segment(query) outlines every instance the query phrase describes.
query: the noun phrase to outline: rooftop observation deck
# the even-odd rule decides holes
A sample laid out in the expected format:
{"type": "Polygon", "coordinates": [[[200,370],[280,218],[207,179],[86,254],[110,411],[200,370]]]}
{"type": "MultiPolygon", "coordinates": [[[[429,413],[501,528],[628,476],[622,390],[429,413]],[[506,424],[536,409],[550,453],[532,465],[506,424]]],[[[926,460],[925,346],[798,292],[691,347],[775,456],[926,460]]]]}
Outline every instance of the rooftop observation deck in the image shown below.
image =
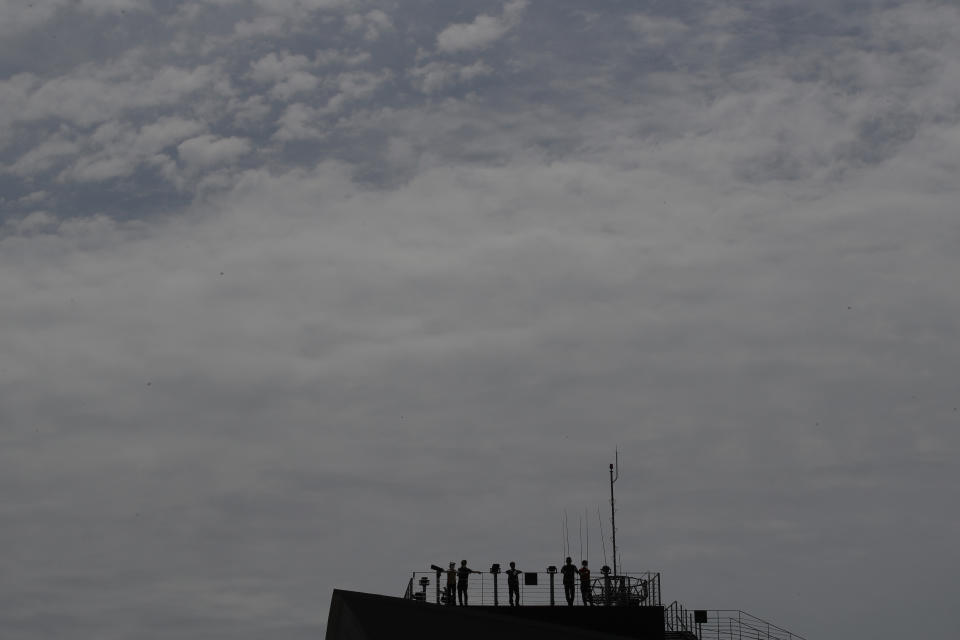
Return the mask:
{"type": "MultiPolygon", "coordinates": [[[[660,573],[647,571],[605,576],[599,573],[594,574],[590,581],[590,592],[595,606],[661,606],[660,573]]],[[[562,576],[556,572],[530,572],[524,571],[519,581],[521,606],[537,606],[566,605],[562,576]]],[[[499,573],[475,571],[468,579],[468,602],[470,606],[508,606],[507,576],[499,573]]],[[[413,572],[408,582],[404,598],[437,604],[448,604],[445,589],[447,582],[445,570],[425,572],[413,572]]],[[[575,580],[575,604],[583,605],[580,579],[575,580]]]]}
{"type": "Polygon", "coordinates": [[[467,606],[459,607],[448,601],[446,570],[435,570],[424,572],[412,572],[402,599],[415,603],[422,603],[431,609],[440,604],[444,610],[502,612],[561,624],[592,628],[624,636],[615,629],[633,629],[626,636],[651,640],[807,640],[802,636],[741,610],[703,609],[689,609],[674,600],[664,607],[660,572],[646,571],[613,575],[595,574],[590,578],[589,591],[594,606],[589,616],[575,614],[571,609],[586,609],[579,579],[575,583],[573,607],[567,605],[562,578],[557,572],[523,572],[519,579],[520,609],[508,607],[507,576],[489,570],[485,572],[476,571],[469,576],[467,606]]]}

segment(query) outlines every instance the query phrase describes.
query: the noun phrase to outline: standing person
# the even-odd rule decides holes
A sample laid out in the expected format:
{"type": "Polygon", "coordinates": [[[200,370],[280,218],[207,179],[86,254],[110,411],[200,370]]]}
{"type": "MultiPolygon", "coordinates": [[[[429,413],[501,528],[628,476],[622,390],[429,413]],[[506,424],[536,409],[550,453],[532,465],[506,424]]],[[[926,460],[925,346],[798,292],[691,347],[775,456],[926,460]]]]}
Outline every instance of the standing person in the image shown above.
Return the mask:
{"type": "Polygon", "coordinates": [[[510,569],[506,571],[508,583],[509,601],[510,606],[520,606],[519,575],[523,572],[515,568],[515,562],[509,562],[510,569]]]}
{"type": "Polygon", "coordinates": [[[594,604],[592,596],[592,592],[590,578],[590,572],[587,559],[582,561],[582,566],[578,571],[580,579],[581,595],[584,606],[590,605],[594,604]]]}
{"type": "Polygon", "coordinates": [[[456,584],[457,574],[455,562],[450,562],[448,570],[446,572],[447,577],[446,592],[446,604],[453,607],[456,603],[456,584]]]}
{"type": "Polygon", "coordinates": [[[575,577],[578,573],[577,569],[572,563],[572,559],[567,557],[563,566],[560,570],[563,576],[563,583],[565,595],[568,605],[572,607],[575,597],[575,577]]]}
{"type": "Polygon", "coordinates": [[[458,601],[460,606],[467,606],[468,602],[468,583],[469,575],[475,571],[467,567],[467,562],[465,559],[461,561],[461,565],[457,570],[458,581],[457,586],[457,591],[458,601]]]}

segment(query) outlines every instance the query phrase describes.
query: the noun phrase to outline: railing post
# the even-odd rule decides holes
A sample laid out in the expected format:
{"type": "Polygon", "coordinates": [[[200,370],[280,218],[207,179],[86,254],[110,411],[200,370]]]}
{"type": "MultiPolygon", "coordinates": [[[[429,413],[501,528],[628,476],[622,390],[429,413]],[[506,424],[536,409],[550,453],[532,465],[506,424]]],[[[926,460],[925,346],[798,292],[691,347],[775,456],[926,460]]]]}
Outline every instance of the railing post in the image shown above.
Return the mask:
{"type": "Polygon", "coordinates": [[[550,606],[555,606],[555,576],[557,572],[557,567],[552,565],[547,567],[547,572],[549,576],[549,580],[550,606]]]}

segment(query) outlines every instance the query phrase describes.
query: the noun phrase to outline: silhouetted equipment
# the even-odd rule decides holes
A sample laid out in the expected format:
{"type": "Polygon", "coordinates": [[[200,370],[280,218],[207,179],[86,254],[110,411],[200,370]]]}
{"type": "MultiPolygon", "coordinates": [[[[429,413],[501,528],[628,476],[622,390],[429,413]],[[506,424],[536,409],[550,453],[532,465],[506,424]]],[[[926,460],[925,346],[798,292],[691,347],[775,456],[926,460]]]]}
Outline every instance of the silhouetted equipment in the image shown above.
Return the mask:
{"type": "Polygon", "coordinates": [[[524,572],[524,586],[536,586],[538,583],[537,578],[538,574],[534,572],[524,572]]]}
{"type": "Polygon", "coordinates": [[[602,586],[604,604],[608,606],[612,604],[614,600],[614,596],[612,583],[611,570],[609,566],[605,565],[601,569],[601,573],[603,576],[603,588],[602,586]]]}
{"type": "Polygon", "coordinates": [[[429,567],[436,573],[436,602],[439,604],[441,601],[441,576],[445,569],[437,565],[433,564],[429,567]]]}
{"type": "Polygon", "coordinates": [[[697,626],[697,636],[702,638],[702,626],[708,622],[708,612],[705,610],[694,610],[694,620],[697,626]]]}
{"type": "Polygon", "coordinates": [[[501,572],[500,564],[494,563],[491,567],[489,571],[493,576],[494,598],[494,606],[499,606],[498,597],[498,577],[501,572]]]}
{"type": "Polygon", "coordinates": [[[430,582],[429,578],[423,575],[418,582],[421,587],[421,591],[413,594],[413,599],[417,601],[425,603],[426,601],[426,594],[427,588],[430,582]]]}
{"type": "Polygon", "coordinates": [[[549,575],[550,587],[550,606],[555,606],[555,576],[557,572],[557,567],[553,565],[547,566],[547,571],[549,575]]]}

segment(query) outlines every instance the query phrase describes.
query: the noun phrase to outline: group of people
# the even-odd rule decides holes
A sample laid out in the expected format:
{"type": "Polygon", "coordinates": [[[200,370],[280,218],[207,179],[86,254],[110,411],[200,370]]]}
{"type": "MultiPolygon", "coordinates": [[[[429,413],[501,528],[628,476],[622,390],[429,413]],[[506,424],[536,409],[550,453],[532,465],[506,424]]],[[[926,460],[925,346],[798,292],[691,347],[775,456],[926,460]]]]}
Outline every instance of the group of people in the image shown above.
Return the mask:
{"type": "MultiPolygon", "coordinates": [[[[584,606],[590,606],[594,604],[590,579],[590,571],[587,560],[582,561],[582,566],[578,569],[573,563],[571,557],[567,557],[560,571],[562,575],[565,597],[568,605],[573,606],[575,598],[575,587],[578,577],[580,582],[581,596],[584,606]]],[[[462,560],[458,568],[454,562],[449,562],[449,567],[446,571],[447,578],[446,589],[446,603],[451,606],[459,603],[460,606],[468,606],[468,594],[469,577],[471,573],[480,573],[467,567],[467,560],[462,560]]],[[[520,606],[520,591],[519,578],[523,572],[516,568],[515,562],[509,562],[509,569],[504,572],[507,576],[507,582],[510,606],[520,606]]]]}
{"type": "MultiPolygon", "coordinates": [[[[451,606],[459,603],[460,606],[467,606],[469,593],[468,594],[469,574],[474,573],[481,573],[467,567],[467,561],[463,559],[459,568],[451,561],[447,570],[446,603],[451,606]],[[456,591],[456,598],[453,596],[456,591]]],[[[507,575],[510,606],[519,606],[520,602],[519,585],[519,577],[523,572],[516,568],[515,562],[509,562],[510,569],[505,572],[507,575]]]]}
{"type": "Polygon", "coordinates": [[[582,565],[579,569],[573,565],[571,557],[567,557],[563,566],[560,570],[563,577],[563,581],[565,596],[568,605],[572,607],[575,597],[575,585],[577,576],[580,580],[581,596],[584,606],[591,606],[594,604],[590,579],[590,572],[587,559],[582,561],[582,565]]]}

